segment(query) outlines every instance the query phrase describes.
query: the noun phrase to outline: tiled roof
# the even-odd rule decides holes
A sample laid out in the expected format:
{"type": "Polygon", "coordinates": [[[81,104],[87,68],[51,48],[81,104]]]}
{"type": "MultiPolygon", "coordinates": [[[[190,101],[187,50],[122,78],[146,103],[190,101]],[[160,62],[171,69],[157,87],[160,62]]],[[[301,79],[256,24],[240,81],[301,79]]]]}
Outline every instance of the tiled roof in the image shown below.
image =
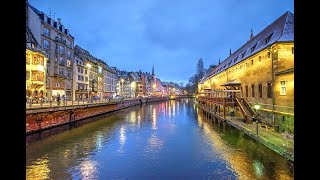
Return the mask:
{"type": "Polygon", "coordinates": [[[248,57],[271,45],[276,42],[294,42],[294,16],[291,12],[286,12],[276,20],[264,29],[232,54],[219,64],[212,74],[207,78],[209,78],[242,61],[248,57]]]}
{"type": "Polygon", "coordinates": [[[200,84],[203,84],[204,82],[208,77],[208,76],[212,74],[215,67],[218,67],[214,65],[211,65],[205,73],[201,80],[200,79],[200,84]]]}

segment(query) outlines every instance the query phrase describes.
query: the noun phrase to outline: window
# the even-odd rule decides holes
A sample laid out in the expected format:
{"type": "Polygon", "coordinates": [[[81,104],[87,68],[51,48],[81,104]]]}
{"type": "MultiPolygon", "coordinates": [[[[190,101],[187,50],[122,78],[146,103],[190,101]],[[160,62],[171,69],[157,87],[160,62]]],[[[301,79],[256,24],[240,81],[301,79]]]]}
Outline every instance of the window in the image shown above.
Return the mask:
{"type": "Polygon", "coordinates": [[[255,97],[254,85],[251,85],[252,98],[253,97],[255,97]]]}
{"type": "Polygon", "coordinates": [[[83,73],[83,68],[82,69],[81,67],[80,72],[83,73]]]}
{"type": "Polygon", "coordinates": [[[267,58],[270,59],[271,55],[270,51],[269,53],[268,51],[267,58]]]}
{"type": "Polygon", "coordinates": [[[67,53],[67,57],[70,58],[71,58],[71,53],[68,49],[67,53]]]}
{"type": "Polygon", "coordinates": [[[64,66],[65,65],[65,61],[64,61],[63,57],[59,57],[59,65],[64,66]]]}
{"type": "Polygon", "coordinates": [[[261,61],[261,56],[258,57],[259,61],[260,63],[261,61]]]}
{"type": "Polygon", "coordinates": [[[254,51],[257,45],[256,43],[251,49],[251,53],[254,51]]]}
{"type": "Polygon", "coordinates": [[[71,42],[68,40],[66,40],[66,45],[71,48],[71,42]]]}
{"type": "Polygon", "coordinates": [[[273,33],[269,35],[265,40],[265,44],[268,44],[273,34],[273,33]]]}
{"type": "Polygon", "coordinates": [[[233,60],[234,64],[237,60],[237,57],[233,60]]]}
{"type": "Polygon", "coordinates": [[[69,60],[67,60],[67,67],[71,67],[71,61],[69,60]]]}
{"type": "Polygon", "coordinates": [[[242,53],[241,58],[244,58],[246,51],[242,53]]]}
{"type": "Polygon", "coordinates": [[[85,68],[85,74],[87,74],[87,70],[85,68]]]}
{"type": "Polygon", "coordinates": [[[292,54],[294,54],[294,47],[292,47],[292,54]]]}
{"type": "Polygon", "coordinates": [[[71,72],[69,70],[67,73],[67,77],[71,78],[69,77],[71,77],[71,72]]]}
{"type": "Polygon", "coordinates": [[[30,71],[26,71],[26,80],[29,80],[30,78],[30,71]]]}
{"type": "Polygon", "coordinates": [[[78,80],[81,80],[81,78],[79,74],[78,76],[78,80]]]}
{"type": "Polygon", "coordinates": [[[245,86],[246,96],[247,98],[248,96],[248,86],[245,86]]]}
{"type": "Polygon", "coordinates": [[[258,86],[259,96],[261,99],[262,97],[262,86],[261,82],[258,86]]]}
{"type": "Polygon", "coordinates": [[[64,70],[59,69],[59,75],[64,75],[64,70]]]}
{"type": "Polygon", "coordinates": [[[251,63],[253,66],[253,60],[252,58],[251,63]]]}
{"type": "Polygon", "coordinates": [[[88,81],[88,77],[85,77],[85,81],[88,81]]]}
{"type": "Polygon", "coordinates": [[[48,28],[44,28],[43,33],[44,35],[49,36],[50,36],[50,32],[48,28]]]}
{"type": "Polygon", "coordinates": [[[59,48],[59,53],[62,53],[63,55],[64,51],[64,47],[60,45],[59,48]]]}
{"type": "Polygon", "coordinates": [[[43,41],[43,45],[44,49],[49,49],[50,47],[49,41],[45,39],[43,41]]]}
{"type": "Polygon", "coordinates": [[[280,81],[281,86],[280,87],[280,95],[286,95],[286,81],[280,81]]]}
{"type": "Polygon", "coordinates": [[[248,66],[246,61],[246,68],[248,66]]]}
{"type": "Polygon", "coordinates": [[[80,67],[78,67],[78,73],[80,73],[80,67]]]}
{"type": "Polygon", "coordinates": [[[268,98],[272,98],[272,84],[273,83],[269,82],[267,84],[267,96],[268,98]]]}

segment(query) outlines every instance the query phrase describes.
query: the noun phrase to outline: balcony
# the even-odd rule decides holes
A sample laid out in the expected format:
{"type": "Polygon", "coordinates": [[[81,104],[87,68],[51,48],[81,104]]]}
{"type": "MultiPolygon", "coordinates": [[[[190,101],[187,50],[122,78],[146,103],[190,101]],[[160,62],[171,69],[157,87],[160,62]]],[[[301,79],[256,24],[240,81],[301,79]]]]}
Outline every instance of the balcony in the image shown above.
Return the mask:
{"type": "Polygon", "coordinates": [[[45,72],[45,69],[43,65],[39,64],[37,65],[27,65],[27,69],[25,70],[38,71],[45,72]]]}

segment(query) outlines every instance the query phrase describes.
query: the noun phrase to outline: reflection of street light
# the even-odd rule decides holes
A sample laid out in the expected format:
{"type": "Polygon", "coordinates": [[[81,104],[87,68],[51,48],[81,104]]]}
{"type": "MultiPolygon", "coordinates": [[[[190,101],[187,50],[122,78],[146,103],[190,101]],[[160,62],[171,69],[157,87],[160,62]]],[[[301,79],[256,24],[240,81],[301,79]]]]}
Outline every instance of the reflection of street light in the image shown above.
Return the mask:
{"type": "Polygon", "coordinates": [[[259,104],[255,104],[254,109],[255,107],[257,116],[255,119],[256,119],[256,132],[258,138],[258,126],[259,122],[258,115],[258,111],[260,107],[260,105],[259,104]]]}

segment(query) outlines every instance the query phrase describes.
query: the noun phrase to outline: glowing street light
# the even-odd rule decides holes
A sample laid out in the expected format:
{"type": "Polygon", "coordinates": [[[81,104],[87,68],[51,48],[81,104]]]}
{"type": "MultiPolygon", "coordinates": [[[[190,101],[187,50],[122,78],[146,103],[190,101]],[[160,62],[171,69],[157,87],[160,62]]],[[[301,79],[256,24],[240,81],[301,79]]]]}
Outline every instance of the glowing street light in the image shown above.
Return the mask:
{"type": "Polygon", "coordinates": [[[258,115],[258,111],[260,107],[260,105],[259,104],[255,104],[254,107],[256,111],[257,117],[255,118],[256,120],[256,133],[258,138],[258,131],[259,127],[258,129],[259,124],[258,115]]]}

